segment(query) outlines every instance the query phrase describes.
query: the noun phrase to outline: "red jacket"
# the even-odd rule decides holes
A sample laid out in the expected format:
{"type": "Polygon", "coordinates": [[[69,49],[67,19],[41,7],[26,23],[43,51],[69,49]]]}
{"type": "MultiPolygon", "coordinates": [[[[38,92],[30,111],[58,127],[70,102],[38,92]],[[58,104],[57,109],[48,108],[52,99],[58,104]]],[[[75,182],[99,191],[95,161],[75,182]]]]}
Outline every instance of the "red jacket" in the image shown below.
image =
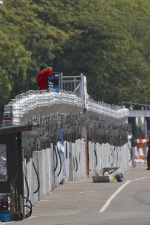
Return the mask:
{"type": "Polygon", "coordinates": [[[42,90],[48,89],[47,88],[47,78],[48,76],[52,76],[51,71],[52,73],[52,69],[53,68],[49,67],[45,69],[44,69],[38,73],[40,74],[37,75],[36,82],[37,84],[39,89],[42,90]]]}

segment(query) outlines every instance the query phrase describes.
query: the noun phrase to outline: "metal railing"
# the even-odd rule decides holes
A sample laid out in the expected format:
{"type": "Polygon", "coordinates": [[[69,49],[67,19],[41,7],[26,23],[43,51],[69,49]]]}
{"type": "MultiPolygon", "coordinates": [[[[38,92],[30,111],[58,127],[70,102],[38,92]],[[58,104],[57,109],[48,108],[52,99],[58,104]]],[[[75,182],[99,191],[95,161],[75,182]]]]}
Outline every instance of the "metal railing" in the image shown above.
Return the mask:
{"type": "Polygon", "coordinates": [[[84,87],[82,83],[84,80],[81,75],[76,77],[63,77],[60,83],[60,87],[64,88],[59,90],[59,93],[56,93],[53,89],[48,91],[46,90],[31,90],[16,96],[14,100],[13,98],[4,108],[3,119],[3,126],[23,124],[31,123],[36,120],[40,120],[40,118],[47,118],[51,114],[58,114],[56,113],[68,115],[73,114],[79,114],[83,113],[83,109],[87,110],[86,111],[86,116],[89,117],[97,115],[100,120],[113,120],[111,121],[119,120],[125,122],[129,114],[129,110],[126,108],[120,106],[110,105],[103,102],[97,102],[93,100],[88,98],[88,94],[82,92],[84,87]],[[85,108],[85,98],[86,98],[86,109],[85,108]],[[68,90],[63,89],[65,88],[68,90]]]}

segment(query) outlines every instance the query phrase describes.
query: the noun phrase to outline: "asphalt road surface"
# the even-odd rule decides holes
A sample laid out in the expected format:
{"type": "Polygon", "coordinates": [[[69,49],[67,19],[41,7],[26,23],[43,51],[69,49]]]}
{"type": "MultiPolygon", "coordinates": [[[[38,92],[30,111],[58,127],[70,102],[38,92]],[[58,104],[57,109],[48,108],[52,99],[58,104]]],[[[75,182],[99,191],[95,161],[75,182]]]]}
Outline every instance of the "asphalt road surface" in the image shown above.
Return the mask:
{"type": "Polygon", "coordinates": [[[34,206],[32,215],[27,219],[21,221],[15,222],[5,222],[0,224],[31,225],[107,225],[150,225],[150,171],[146,171],[146,166],[139,166],[129,170],[124,174],[124,182],[118,182],[115,180],[110,183],[93,183],[92,179],[80,180],[81,181],[68,182],[54,190],[34,206]]]}

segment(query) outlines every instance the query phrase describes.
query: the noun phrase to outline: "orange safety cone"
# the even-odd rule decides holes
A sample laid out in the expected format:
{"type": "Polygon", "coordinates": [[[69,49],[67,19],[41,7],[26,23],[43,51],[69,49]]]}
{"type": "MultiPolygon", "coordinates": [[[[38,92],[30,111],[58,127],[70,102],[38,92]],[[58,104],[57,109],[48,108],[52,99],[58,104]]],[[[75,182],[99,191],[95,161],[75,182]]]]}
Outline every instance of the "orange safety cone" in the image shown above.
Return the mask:
{"type": "Polygon", "coordinates": [[[143,150],[143,142],[142,138],[138,138],[137,140],[138,144],[139,158],[139,163],[140,163],[144,164],[145,158],[143,150]]]}
{"type": "Polygon", "coordinates": [[[134,154],[134,161],[135,163],[139,163],[139,157],[140,159],[139,154],[139,152],[137,146],[135,146],[134,149],[135,153],[134,154]]]}

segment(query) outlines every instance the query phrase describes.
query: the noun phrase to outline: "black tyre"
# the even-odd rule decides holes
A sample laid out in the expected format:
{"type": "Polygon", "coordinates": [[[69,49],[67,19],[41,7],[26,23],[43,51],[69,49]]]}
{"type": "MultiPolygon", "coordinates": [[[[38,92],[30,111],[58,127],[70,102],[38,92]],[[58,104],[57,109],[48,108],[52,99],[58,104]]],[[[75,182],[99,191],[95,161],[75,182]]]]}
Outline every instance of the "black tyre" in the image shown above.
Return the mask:
{"type": "Polygon", "coordinates": [[[20,216],[20,219],[18,220],[23,220],[24,216],[22,212],[18,212],[20,216]]]}
{"type": "Polygon", "coordinates": [[[12,220],[15,221],[19,221],[21,218],[21,216],[19,212],[15,212],[12,216],[12,220]]]}
{"type": "Polygon", "coordinates": [[[118,182],[122,182],[124,179],[124,177],[122,173],[120,173],[115,176],[117,177],[115,177],[118,182]]]}

